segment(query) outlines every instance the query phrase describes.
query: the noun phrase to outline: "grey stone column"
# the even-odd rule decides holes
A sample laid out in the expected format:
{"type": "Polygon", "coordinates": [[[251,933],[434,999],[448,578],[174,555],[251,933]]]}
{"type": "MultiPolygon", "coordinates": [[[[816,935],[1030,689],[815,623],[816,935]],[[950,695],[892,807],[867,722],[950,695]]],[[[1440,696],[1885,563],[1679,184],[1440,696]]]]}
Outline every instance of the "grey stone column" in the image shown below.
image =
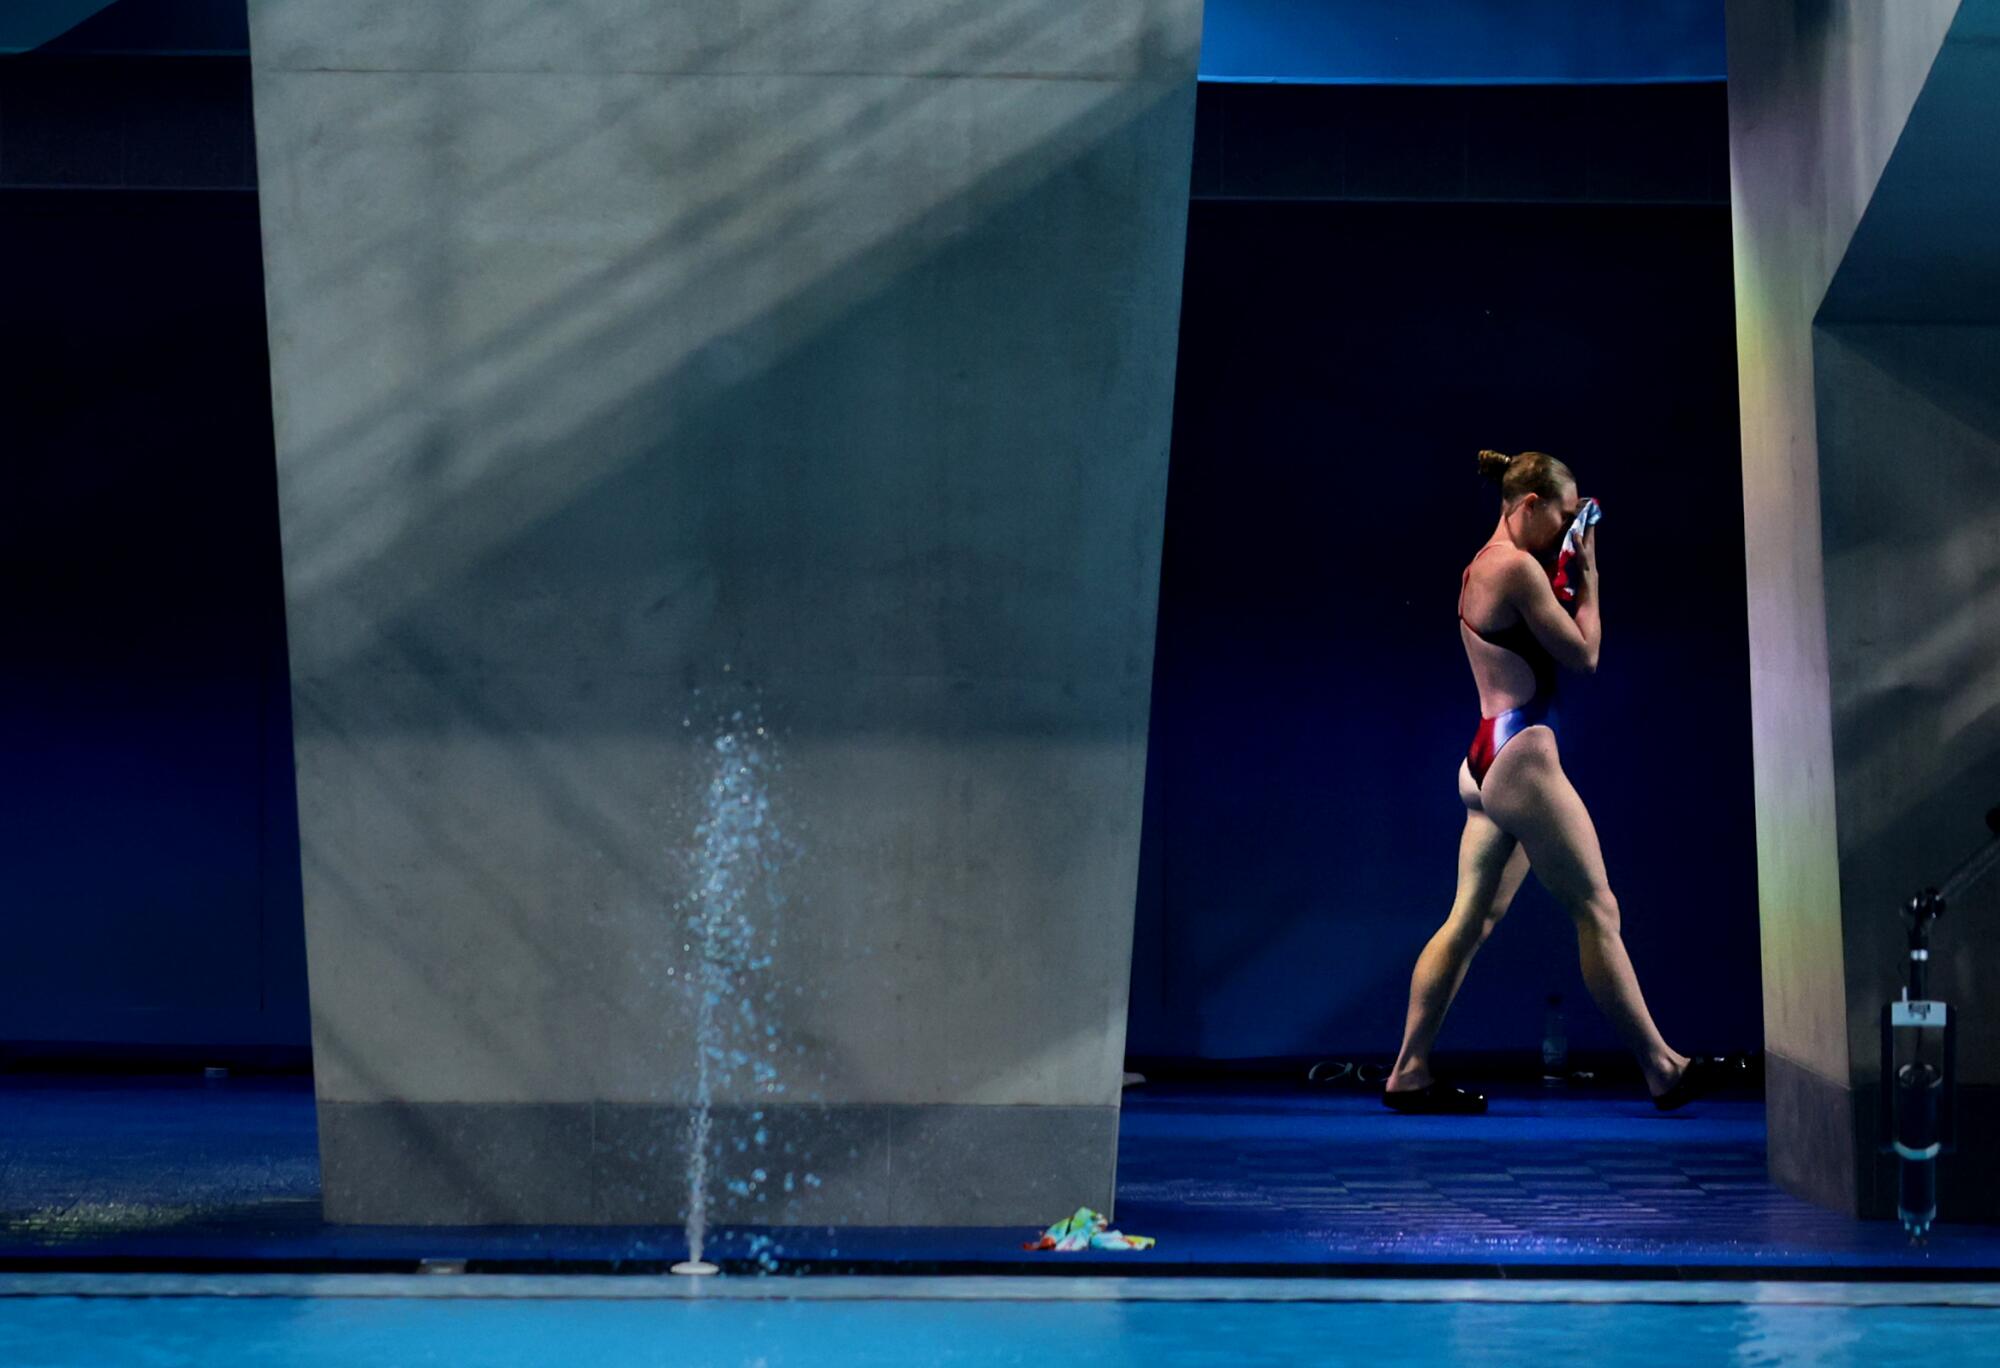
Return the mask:
{"type": "Polygon", "coordinates": [[[322,1147],[329,1218],[365,1222],[649,1222],[681,1219],[696,1056],[689,901],[719,733],[763,749],[756,785],[782,838],[752,882],[755,1027],[732,1017],[719,1073],[715,1220],[758,1223],[1016,1224],[1111,1198],[1199,27],[1200,0],[762,0],[670,5],[634,0],[252,0],[253,55],[322,1147]]]}
{"type": "MultiPolygon", "coordinates": [[[[1900,900],[1943,874],[1986,836],[1980,816],[2000,792],[2000,412],[1992,393],[2000,362],[2000,66],[1996,1],[1731,0],[1728,33],[1736,271],[1772,1173],[1790,1190],[1857,1215],[1894,1216],[1893,1165],[1876,1154],[1877,1012],[1898,991],[1904,963],[1900,900]]],[[[1932,987],[1960,1008],[1969,1147],[1943,1166],[1945,1218],[1990,1220],[2000,1213],[1993,1133],[2000,1120],[2000,1034],[1979,990],[2000,966],[1991,888],[1939,925],[1932,987]]]]}

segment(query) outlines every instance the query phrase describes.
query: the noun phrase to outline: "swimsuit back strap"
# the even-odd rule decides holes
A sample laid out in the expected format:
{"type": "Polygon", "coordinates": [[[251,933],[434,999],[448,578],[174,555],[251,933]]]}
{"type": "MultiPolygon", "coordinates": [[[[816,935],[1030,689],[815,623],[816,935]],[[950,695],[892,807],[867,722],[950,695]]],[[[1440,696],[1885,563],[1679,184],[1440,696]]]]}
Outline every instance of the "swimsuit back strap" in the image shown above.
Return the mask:
{"type": "MultiPolygon", "coordinates": [[[[1461,589],[1457,611],[1459,620],[1472,629],[1476,635],[1481,636],[1484,640],[1484,634],[1462,617],[1463,593],[1469,582],[1471,563],[1468,564],[1461,576],[1461,589]]],[[[1493,549],[1499,544],[1490,542],[1477,551],[1471,560],[1475,561],[1487,550],[1493,549]]]]}

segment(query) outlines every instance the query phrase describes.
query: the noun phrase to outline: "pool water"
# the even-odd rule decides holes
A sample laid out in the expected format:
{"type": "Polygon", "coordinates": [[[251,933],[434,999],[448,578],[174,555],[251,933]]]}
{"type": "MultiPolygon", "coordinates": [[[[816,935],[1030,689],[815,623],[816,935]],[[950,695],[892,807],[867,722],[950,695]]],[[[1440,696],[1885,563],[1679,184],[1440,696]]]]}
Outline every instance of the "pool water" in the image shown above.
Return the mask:
{"type": "Polygon", "coordinates": [[[699,1289],[655,1279],[458,1278],[163,1279],[34,1275],[9,1279],[0,1293],[0,1362],[18,1368],[82,1365],[294,1365],[301,1368],[447,1364],[478,1368],[536,1365],[1001,1365],[1275,1364],[1304,1362],[1546,1364],[1566,1358],[1594,1364],[1862,1365],[1918,1357],[1976,1363],[2000,1353],[2000,1289],[1989,1285],[1479,1283],[1449,1284],[1378,1281],[1014,1280],[884,1279],[740,1280],[699,1289]]]}

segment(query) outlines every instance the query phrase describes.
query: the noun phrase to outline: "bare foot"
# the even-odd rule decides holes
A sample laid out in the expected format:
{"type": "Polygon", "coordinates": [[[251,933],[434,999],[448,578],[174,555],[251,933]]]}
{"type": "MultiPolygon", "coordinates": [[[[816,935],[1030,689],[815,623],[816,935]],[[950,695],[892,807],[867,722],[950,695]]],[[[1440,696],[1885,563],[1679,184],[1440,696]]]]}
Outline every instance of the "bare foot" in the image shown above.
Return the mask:
{"type": "Polygon", "coordinates": [[[1384,1084],[1384,1091],[1391,1092],[1416,1091],[1430,1085],[1433,1080],[1428,1068],[1419,1066],[1391,1074],[1384,1084]]]}
{"type": "Polygon", "coordinates": [[[1680,1078],[1688,1063],[1688,1057],[1671,1052],[1665,1061],[1647,1070],[1647,1085],[1651,1095],[1656,1098],[1669,1090],[1680,1078]]]}

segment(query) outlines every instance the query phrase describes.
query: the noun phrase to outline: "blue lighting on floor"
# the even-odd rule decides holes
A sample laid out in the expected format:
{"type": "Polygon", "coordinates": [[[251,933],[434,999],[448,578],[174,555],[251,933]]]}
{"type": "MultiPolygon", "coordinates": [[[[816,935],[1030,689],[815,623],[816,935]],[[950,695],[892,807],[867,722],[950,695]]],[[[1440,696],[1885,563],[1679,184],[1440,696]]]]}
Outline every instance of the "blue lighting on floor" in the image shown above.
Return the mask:
{"type": "MultiPolygon", "coordinates": [[[[1496,1088],[1488,1115],[1464,1118],[1395,1116],[1370,1095],[1269,1084],[1147,1086],[1127,1093],[1121,1129],[1117,1225],[1160,1240],[1152,1252],[1069,1256],[1021,1251],[1030,1228],[722,1230],[713,1248],[725,1260],[750,1259],[767,1240],[788,1270],[1196,1272],[1559,1273],[1568,1268],[1674,1277],[1705,1270],[1720,1276],[1887,1273],[1894,1276],[2000,1276],[2000,1227],[1953,1224],[1947,1215],[1927,1245],[1912,1247],[1893,1221],[1855,1221],[1782,1193],[1767,1178],[1762,1104],[1710,1099],[1663,1117],[1634,1088],[1588,1093],[1496,1088]]],[[[685,1252],[681,1230],[670,1227],[338,1227],[321,1221],[313,1096],[307,1081],[13,1078],[0,1081],[0,1261],[11,1267],[407,1268],[423,1257],[470,1259],[476,1268],[628,1268],[673,1261],[685,1252]]]]}

